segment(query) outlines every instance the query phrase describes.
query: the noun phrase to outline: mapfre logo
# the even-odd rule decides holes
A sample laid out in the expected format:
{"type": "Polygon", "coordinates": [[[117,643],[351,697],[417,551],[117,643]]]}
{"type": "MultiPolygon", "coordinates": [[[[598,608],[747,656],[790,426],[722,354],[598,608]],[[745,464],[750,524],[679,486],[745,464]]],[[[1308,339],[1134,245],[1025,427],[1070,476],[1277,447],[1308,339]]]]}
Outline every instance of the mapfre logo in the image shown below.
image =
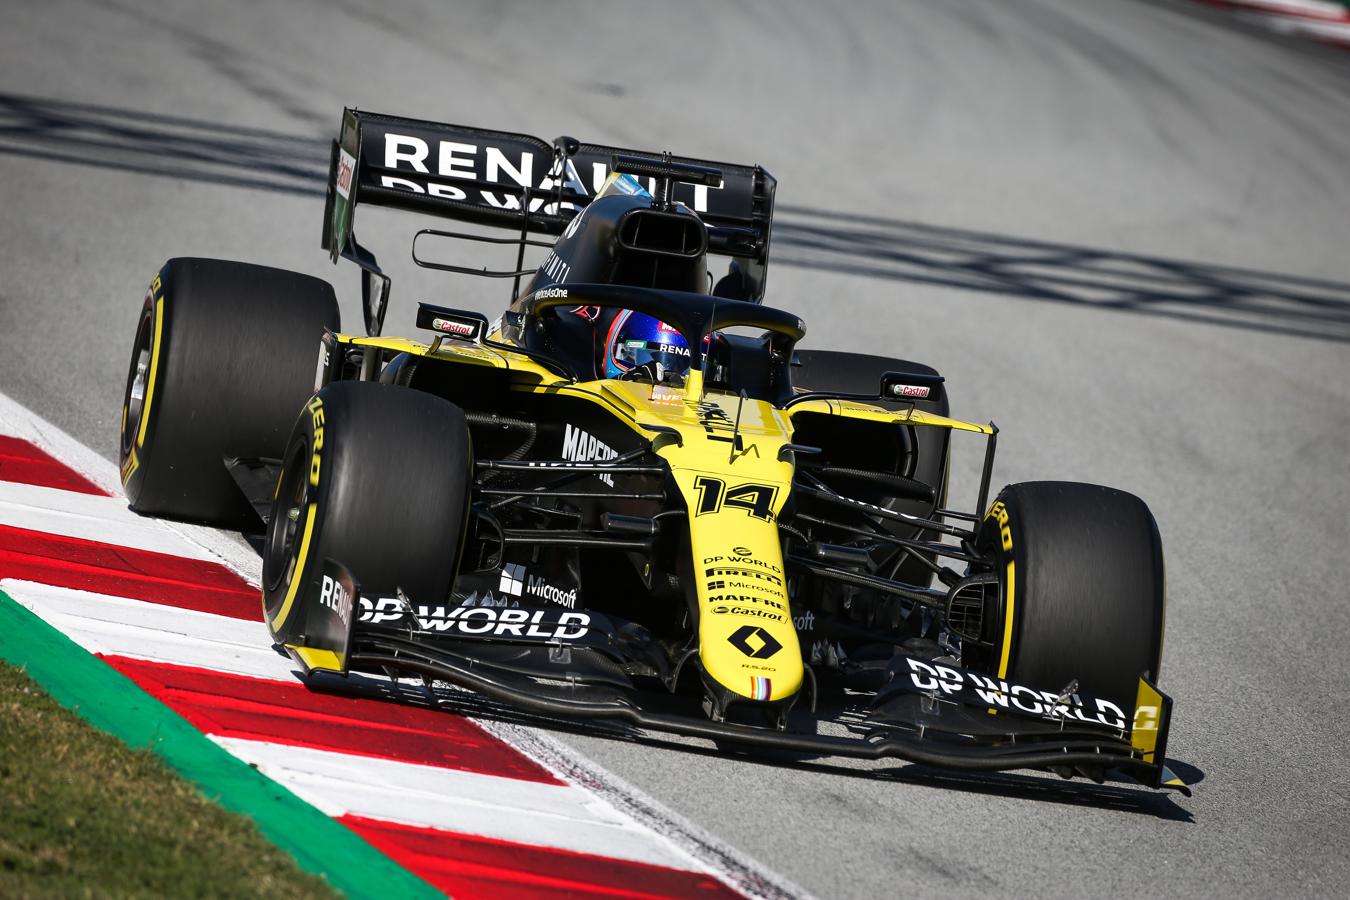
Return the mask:
{"type": "MultiPolygon", "coordinates": [[[[613,459],[618,455],[617,451],[594,436],[583,430],[566,423],[562,451],[562,458],[572,462],[587,462],[613,459]]],[[[613,488],[613,476],[596,473],[600,480],[613,488]]]]}

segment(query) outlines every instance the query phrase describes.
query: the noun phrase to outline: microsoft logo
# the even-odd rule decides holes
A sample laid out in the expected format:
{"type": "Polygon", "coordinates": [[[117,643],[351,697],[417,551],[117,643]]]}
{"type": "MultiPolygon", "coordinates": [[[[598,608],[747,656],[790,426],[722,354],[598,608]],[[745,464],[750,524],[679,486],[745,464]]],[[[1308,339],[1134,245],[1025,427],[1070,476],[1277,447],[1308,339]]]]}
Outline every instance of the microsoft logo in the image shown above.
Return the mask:
{"type": "Polygon", "coordinates": [[[525,566],[507,563],[503,567],[499,587],[500,591],[508,595],[518,597],[522,595],[525,572],[525,566]]]}

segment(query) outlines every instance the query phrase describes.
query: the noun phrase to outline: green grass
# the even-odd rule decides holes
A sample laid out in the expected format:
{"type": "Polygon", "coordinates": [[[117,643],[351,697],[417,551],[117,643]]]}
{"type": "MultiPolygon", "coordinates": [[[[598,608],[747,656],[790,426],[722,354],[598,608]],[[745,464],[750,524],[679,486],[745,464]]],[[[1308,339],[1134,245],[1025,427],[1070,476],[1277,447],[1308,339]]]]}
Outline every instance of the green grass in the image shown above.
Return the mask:
{"type": "Polygon", "coordinates": [[[323,879],[300,870],[292,858],[266,840],[251,821],[222,809],[173,772],[148,750],[133,750],[57,704],[20,670],[0,661],[0,897],[254,897],[285,898],[338,896],[323,879]]]}

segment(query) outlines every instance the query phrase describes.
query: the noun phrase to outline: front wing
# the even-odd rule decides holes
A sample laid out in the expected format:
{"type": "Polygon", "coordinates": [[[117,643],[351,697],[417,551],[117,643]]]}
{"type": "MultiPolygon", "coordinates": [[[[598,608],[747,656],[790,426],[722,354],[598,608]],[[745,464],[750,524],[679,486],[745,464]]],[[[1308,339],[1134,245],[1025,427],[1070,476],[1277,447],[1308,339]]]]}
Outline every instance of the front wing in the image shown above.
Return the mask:
{"type": "MultiPolygon", "coordinates": [[[[641,627],[595,613],[546,608],[529,610],[487,606],[416,608],[404,597],[364,599],[341,564],[327,560],[321,580],[308,588],[304,643],[286,646],[307,671],[403,671],[441,680],[536,714],[567,719],[602,719],[639,728],[773,750],[868,759],[892,758],[955,770],[992,771],[1034,768],[1101,781],[1106,770],[1119,770],[1152,787],[1191,791],[1164,763],[1172,701],[1141,676],[1133,709],[1124,710],[1109,701],[1077,693],[1073,685],[1057,690],[1037,689],[903,653],[893,656],[880,689],[863,695],[835,721],[837,734],[787,730],[789,702],[776,729],[714,720],[688,712],[688,698],[675,695],[683,663],[697,667],[697,652],[689,652],[672,668],[641,627]]],[[[805,688],[813,727],[824,723],[814,716],[820,691],[810,674],[805,688]]]]}

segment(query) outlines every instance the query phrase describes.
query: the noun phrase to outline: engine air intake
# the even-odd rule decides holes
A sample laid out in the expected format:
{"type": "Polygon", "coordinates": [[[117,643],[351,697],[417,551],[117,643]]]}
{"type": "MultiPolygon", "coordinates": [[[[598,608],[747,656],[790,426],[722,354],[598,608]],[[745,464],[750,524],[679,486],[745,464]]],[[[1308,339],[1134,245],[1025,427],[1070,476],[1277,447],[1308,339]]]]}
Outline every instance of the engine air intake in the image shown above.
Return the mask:
{"type": "Polygon", "coordinates": [[[633,209],[623,215],[619,223],[617,238],[622,250],[688,259],[701,258],[707,252],[707,232],[701,221],[691,215],[647,209],[633,209]]]}

